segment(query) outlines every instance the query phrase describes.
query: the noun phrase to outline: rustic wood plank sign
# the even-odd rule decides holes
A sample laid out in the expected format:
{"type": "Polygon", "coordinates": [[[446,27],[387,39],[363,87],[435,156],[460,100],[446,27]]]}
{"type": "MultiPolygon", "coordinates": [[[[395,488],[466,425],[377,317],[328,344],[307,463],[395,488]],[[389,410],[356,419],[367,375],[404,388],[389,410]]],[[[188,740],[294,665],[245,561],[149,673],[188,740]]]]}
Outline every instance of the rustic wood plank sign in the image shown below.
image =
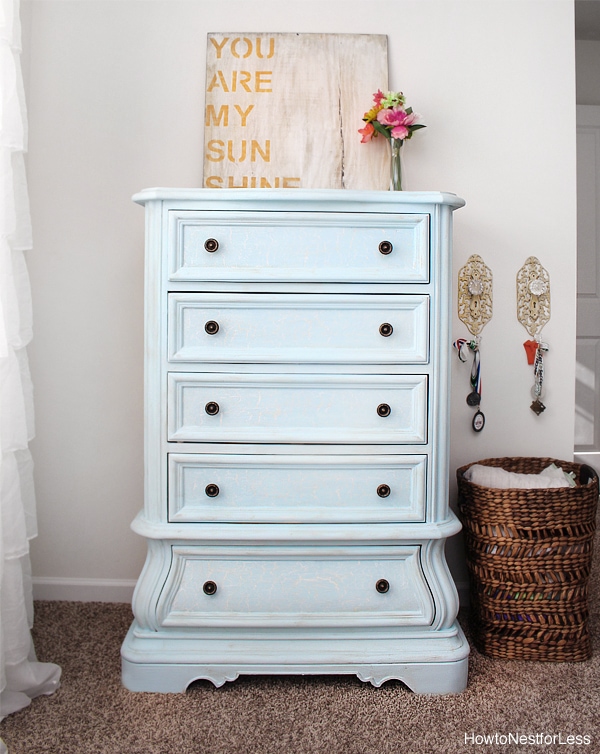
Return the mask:
{"type": "Polygon", "coordinates": [[[373,92],[388,89],[387,41],[386,35],[210,33],[207,42],[204,166],[204,186],[210,188],[338,188],[376,190],[389,188],[389,160],[386,140],[379,139],[366,145],[361,143],[358,129],[363,126],[362,115],[371,107],[373,92]]]}

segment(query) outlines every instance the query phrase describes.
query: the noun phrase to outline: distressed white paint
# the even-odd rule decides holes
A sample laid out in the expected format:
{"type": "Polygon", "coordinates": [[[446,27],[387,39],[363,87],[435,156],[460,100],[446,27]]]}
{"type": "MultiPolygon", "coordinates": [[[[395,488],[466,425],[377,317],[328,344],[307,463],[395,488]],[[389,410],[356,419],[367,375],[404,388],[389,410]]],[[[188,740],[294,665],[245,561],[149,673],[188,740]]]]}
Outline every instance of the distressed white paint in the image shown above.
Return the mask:
{"type": "Polygon", "coordinates": [[[448,335],[452,211],[464,204],[456,195],[342,191],[154,190],[135,195],[147,210],[146,339],[146,489],[144,509],[134,523],[134,530],[148,539],[148,557],[133,599],[135,622],[122,647],[123,681],[129,689],[177,691],[199,676],[218,685],[242,672],[317,673],[353,672],[377,685],[394,676],[420,692],[462,691],[466,682],[468,646],[456,621],[458,598],[444,556],[445,538],[461,528],[448,503],[448,335]],[[194,279],[171,280],[166,252],[181,248],[167,218],[200,219],[204,212],[237,231],[224,247],[195,242],[194,279]],[[402,259],[405,255],[420,267],[418,283],[409,266],[400,266],[402,283],[381,271],[380,258],[402,259]],[[311,281],[285,276],[287,245],[312,273],[311,281]],[[339,280],[334,261],[347,272],[338,235],[351,240],[357,272],[339,280]],[[214,255],[222,253],[219,280],[212,280],[214,255]],[[394,329],[386,338],[379,332],[383,313],[394,329]],[[313,218],[311,233],[297,232],[306,216],[313,218]],[[334,249],[326,267],[312,262],[334,249]],[[416,228],[432,227],[425,245],[416,228]],[[373,668],[386,651],[384,668],[373,668]],[[325,220],[334,209],[335,225],[325,220]],[[247,639],[250,627],[261,634],[247,639]]]}
{"type": "Polygon", "coordinates": [[[371,627],[430,626],[434,616],[434,605],[420,562],[419,545],[364,547],[241,546],[218,547],[173,546],[173,564],[156,609],[160,625],[178,627],[258,628],[263,630],[275,627],[371,627]],[[393,586],[387,594],[380,594],[374,586],[385,573],[393,586]],[[217,584],[217,593],[207,596],[199,586],[209,580],[217,584]]]}
{"type": "Polygon", "coordinates": [[[387,143],[382,137],[369,146],[361,145],[358,129],[363,126],[362,115],[371,108],[374,91],[387,89],[387,37],[383,35],[343,34],[285,34],[227,33],[209,33],[207,40],[204,149],[204,186],[210,188],[325,188],[383,189],[389,186],[387,143]]]}
{"type": "Polygon", "coordinates": [[[169,521],[179,522],[218,521],[234,522],[241,520],[256,522],[349,523],[358,520],[373,522],[405,521],[425,521],[427,455],[355,455],[343,456],[297,454],[290,456],[266,454],[229,455],[169,453],[169,521]],[[216,497],[207,496],[206,486],[216,484],[219,490],[216,497]],[[383,498],[377,493],[381,484],[389,486],[389,494],[383,498]]]}
{"type": "Polygon", "coordinates": [[[171,293],[169,297],[169,359],[175,362],[251,362],[386,363],[427,363],[429,353],[428,320],[429,298],[423,295],[408,295],[392,300],[385,296],[339,294],[334,297],[316,294],[171,293]],[[216,323],[217,332],[208,334],[206,322],[216,323]],[[388,325],[393,329],[389,335],[381,335],[382,325],[388,325]]]}
{"type": "MultiPolygon", "coordinates": [[[[169,276],[172,281],[226,280],[263,281],[348,281],[427,282],[429,275],[429,215],[425,213],[390,214],[380,215],[360,211],[353,214],[349,224],[347,216],[337,211],[335,203],[327,214],[310,212],[289,213],[278,205],[277,191],[268,194],[273,211],[266,209],[258,214],[241,213],[224,223],[222,211],[173,211],[169,213],[169,276]],[[380,253],[379,245],[383,239],[392,243],[393,251],[386,255],[380,253]],[[204,245],[208,239],[215,239],[218,244],[217,252],[207,252],[204,245]],[[254,240],[253,244],[245,243],[250,232],[254,240]]],[[[363,194],[365,203],[370,204],[369,194],[363,194]]],[[[374,195],[374,201],[383,199],[374,195]]]]}
{"type": "Polygon", "coordinates": [[[227,375],[171,373],[168,378],[168,439],[177,442],[219,441],[236,442],[329,442],[426,443],[427,411],[427,376],[418,374],[389,377],[356,375],[286,375],[238,374],[228,371],[227,375]],[[216,416],[208,415],[204,407],[215,400],[221,408],[216,416]],[[388,404],[392,410],[389,416],[382,417],[376,412],[379,404],[388,404]]]}

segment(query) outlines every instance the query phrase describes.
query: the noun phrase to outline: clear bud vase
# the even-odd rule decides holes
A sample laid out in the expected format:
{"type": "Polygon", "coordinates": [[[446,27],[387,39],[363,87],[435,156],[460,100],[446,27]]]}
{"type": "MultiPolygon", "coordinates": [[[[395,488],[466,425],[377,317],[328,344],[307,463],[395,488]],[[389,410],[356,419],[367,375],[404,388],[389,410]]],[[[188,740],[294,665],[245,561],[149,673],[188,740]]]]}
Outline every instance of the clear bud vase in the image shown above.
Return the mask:
{"type": "Polygon", "coordinates": [[[399,191],[403,190],[402,185],[403,176],[402,165],[402,150],[403,140],[399,139],[390,138],[390,152],[391,156],[390,169],[390,191],[399,191]]]}

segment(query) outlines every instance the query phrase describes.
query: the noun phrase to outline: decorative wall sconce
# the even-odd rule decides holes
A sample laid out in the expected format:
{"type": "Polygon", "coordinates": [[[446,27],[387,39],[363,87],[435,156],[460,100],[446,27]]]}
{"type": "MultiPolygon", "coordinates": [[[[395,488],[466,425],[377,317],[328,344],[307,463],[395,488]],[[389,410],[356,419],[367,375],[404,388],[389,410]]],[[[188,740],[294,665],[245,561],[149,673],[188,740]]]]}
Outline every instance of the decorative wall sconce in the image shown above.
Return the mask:
{"type": "Polygon", "coordinates": [[[547,408],[542,402],[544,373],[543,354],[549,350],[548,344],[541,341],[541,331],[550,319],[551,310],[550,303],[550,279],[548,273],[536,257],[530,256],[517,274],[517,319],[525,328],[531,338],[523,344],[527,354],[528,364],[534,365],[534,385],[532,389],[533,402],[530,407],[538,416],[547,408]]]}
{"type": "Polygon", "coordinates": [[[492,286],[492,274],[490,268],[486,266],[481,257],[477,255],[472,255],[464,266],[460,269],[458,279],[458,317],[467,327],[473,336],[478,336],[491,318],[493,309],[492,286]]]}
{"type": "Polygon", "coordinates": [[[460,360],[466,362],[469,350],[473,353],[473,360],[470,378],[471,391],[467,397],[467,405],[477,409],[472,422],[473,429],[478,432],[484,428],[485,418],[480,408],[481,400],[481,383],[480,338],[482,330],[492,317],[493,306],[492,285],[492,272],[485,264],[480,256],[472,255],[464,266],[460,269],[458,277],[458,317],[466,326],[473,337],[470,341],[461,338],[454,342],[460,360]]]}
{"type": "Polygon", "coordinates": [[[532,339],[539,337],[541,331],[550,319],[550,282],[549,275],[536,257],[530,256],[517,274],[517,319],[525,328],[532,339]]]}

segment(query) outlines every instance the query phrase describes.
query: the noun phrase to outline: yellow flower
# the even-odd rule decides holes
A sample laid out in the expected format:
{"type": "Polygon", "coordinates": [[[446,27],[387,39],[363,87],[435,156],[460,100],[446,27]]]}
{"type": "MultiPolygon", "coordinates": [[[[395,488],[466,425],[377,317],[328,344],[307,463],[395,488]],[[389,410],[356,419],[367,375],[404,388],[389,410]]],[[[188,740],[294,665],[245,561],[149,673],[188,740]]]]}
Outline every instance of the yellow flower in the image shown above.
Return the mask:
{"type": "Polygon", "coordinates": [[[364,115],[363,120],[367,121],[368,122],[375,120],[378,112],[382,109],[381,105],[372,108],[367,112],[364,115]]]}

